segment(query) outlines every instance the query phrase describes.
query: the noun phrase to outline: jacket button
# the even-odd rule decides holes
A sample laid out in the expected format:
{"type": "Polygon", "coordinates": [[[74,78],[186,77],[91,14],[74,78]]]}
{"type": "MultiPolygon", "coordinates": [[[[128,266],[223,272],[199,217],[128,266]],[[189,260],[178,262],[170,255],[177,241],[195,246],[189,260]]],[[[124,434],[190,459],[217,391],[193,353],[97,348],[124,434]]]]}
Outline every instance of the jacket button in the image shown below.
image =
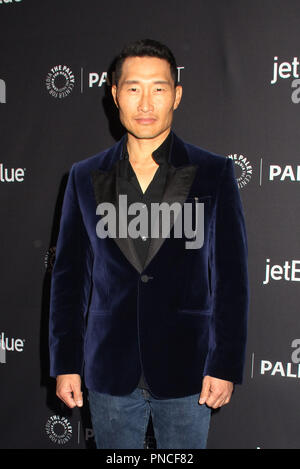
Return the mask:
{"type": "Polygon", "coordinates": [[[148,280],[152,279],[154,277],[146,275],[142,275],[141,277],[141,281],[145,283],[149,281],[148,280]]]}

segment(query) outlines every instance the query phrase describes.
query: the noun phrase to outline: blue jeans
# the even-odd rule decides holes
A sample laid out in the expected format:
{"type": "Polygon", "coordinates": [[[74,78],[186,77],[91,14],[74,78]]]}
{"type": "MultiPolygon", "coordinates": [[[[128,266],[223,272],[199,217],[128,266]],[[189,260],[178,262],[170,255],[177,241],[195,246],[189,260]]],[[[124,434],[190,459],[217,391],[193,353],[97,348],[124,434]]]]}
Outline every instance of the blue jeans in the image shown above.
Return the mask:
{"type": "Polygon", "coordinates": [[[113,396],[89,390],[89,402],[93,427],[97,449],[143,449],[150,412],[151,412],[153,426],[157,449],[205,449],[207,440],[211,414],[211,409],[198,403],[200,393],[181,398],[163,399],[156,399],[146,390],[136,388],[131,394],[123,396],[113,396]]]}

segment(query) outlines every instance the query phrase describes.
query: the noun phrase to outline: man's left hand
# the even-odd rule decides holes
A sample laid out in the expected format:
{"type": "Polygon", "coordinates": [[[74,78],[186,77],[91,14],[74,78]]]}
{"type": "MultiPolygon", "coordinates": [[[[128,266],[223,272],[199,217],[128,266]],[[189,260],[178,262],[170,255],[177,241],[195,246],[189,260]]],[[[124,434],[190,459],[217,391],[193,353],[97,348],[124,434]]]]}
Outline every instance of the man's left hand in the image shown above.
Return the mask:
{"type": "Polygon", "coordinates": [[[216,378],[209,376],[205,376],[203,380],[201,393],[199,400],[199,404],[205,404],[209,407],[215,409],[223,406],[229,403],[230,401],[234,386],[232,382],[216,378]]]}

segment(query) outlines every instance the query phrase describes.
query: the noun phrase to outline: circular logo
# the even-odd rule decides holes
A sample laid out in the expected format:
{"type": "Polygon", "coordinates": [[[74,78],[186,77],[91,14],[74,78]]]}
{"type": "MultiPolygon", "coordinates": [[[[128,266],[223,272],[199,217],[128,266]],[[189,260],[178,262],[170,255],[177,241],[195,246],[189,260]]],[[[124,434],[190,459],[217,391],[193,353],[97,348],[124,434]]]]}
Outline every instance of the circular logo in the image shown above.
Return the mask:
{"type": "Polygon", "coordinates": [[[232,159],[236,167],[240,168],[239,169],[240,173],[236,179],[237,180],[238,186],[240,189],[246,185],[250,180],[252,175],[253,169],[251,164],[244,155],[243,155],[232,154],[227,156],[232,159]]]}
{"type": "Polygon", "coordinates": [[[56,247],[55,245],[54,247],[50,247],[45,256],[44,261],[45,267],[47,272],[51,272],[55,261],[56,247]]]}
{"type": "Polygon", "coordinates": [[[45,425],[45,429],[48,436],[52,442],[57,444],[62,445],[66,443],[71,439],[72,435],[72,427],[69,421],[64,417],[56,415],[50,417],[45,425]]]}
{"type": "Polygon", "coordinates": [[[46,87],[50,95],[55,98],[61,99],[69,96],[73,89],[75,85],[75,79],[74,75],[72,71],[68,66],[64,65],[57,65],[52,68],[48,74],[46,78],[46,87]]]}

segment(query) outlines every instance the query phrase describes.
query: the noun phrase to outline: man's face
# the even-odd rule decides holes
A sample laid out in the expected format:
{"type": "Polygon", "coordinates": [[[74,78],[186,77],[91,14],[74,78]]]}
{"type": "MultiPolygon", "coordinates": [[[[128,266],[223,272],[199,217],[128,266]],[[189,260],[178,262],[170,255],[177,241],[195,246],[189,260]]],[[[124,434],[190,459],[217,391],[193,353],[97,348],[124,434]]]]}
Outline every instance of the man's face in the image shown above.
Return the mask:
{"type": "Polygon", "coordinates": [[[167,131],[171,126],[173,117],[173,113],[180,103],[182,92],[182,86],[174,87],[174,82],[171,75],[170,65],[166,60],[154,57],[128,57],[123,61],[122,72],[118,85],[112,85],[112,93],[115,103],[119,110],[120,120],[129,133],[140,139],[149,139],[157,137],[167,131]]]}

